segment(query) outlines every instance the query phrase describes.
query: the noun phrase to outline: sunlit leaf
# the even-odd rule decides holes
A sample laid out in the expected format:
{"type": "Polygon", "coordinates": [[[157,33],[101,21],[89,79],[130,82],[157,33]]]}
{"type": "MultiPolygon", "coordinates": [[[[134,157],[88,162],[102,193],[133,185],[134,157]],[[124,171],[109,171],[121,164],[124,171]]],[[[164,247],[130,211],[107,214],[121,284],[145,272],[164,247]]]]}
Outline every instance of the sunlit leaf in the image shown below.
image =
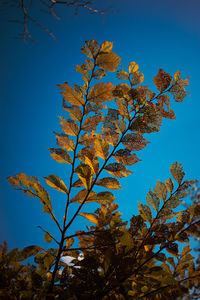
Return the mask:
{"type": "Polygon", "coordinates": [[[129,133],[125,135],[122,140],[123,145],[129,150],[132,151],[138,151],[144,148],[149,142],[140,135],[133,133],[129,133]]]}
{"type": "Polygon", "coordinates": [[[107,53],[112,51],[113,46],[113,42],[110,42],[106,41],[102,43],[101,46],[100,51],[103,52],[107,52],[107,53]]]}
{"type": "Polygon", "coordinates": [[[65,150],[57,148],[49,148],[51,157],[55,160],[59,162],[59,163],[63,163],[70,164],[72,163],[72,160],[69,154],[65,150]]]}
{"type": "Polygon", "coordinates": [[[70,139],[68,135],[60,133],[60,134],[55,133],[55,135],[57,139],[57,145],[61,147],[63,149],[69,151],[74,151],[75,147],[75,145],[74,140],[70,139]]]}
{"type": "Polygon", "coordinates": [[[106,177],[104,178],[103,178],[97,181],[96,184],[97,185],[99,185],[105,187],[109,189],[116,190],[121,188],[120,182],[115,178],[110,177],[106,177]]]}
{"type": "Polygon", "coordinates": [[[105,84],[103,83],[99,83],[93,86],[90,92],[88,97],[90,101],[96,102],[97,103],[99,102],[110,101],[114,98],[113,93],[112,93],[115,87],[114,86],[112,83],[109,82],[105,84]]]}
{"type": "Polygon", "coordinates": [[[96,151],[96,155],[101,158],[105,160],[105,158],[106,160],[109,154],[109,144],[103,139],[96,138],[98,139],[95,139],[94,143],[94,147],[96,151]]]}
{"type": "Polygon", "coordinates": [[[79,132],[79,127],[73,120],[69,119],[66,120],[62,117],[59,118],[61,119],[60,124],[61,126],[63,131],[67,134],[73,136],[77,136],[79,132]]]}
{"type": "Polygon", "coordinates": [[[90,58],[94,58],[97,54],[99,50],[99,48],[98,44],[96,40],[92,39],[93,40],[89,40],[85,41],[85,45],[81,48],[82,53],[86,55],[86,56],[90,58]]]}
{"type": "Polygon", "coordinates": [[[129,74],[133,74],[134,73],[138,70],[139,66],[140,65],[138,65],[134,62],[130,62],[129,67],[129,74]]]}
{"type": "Polygon", "coordinates": [[[98,66],[103,69],[107,72],[113,72],[117,70],[118,66],[119,65],[121,61],[120,57],[116,54],[112,52],[108,52],[110,53],[100,53],[97,58],[96,62],[97,66],[98,66]]]}
{"type": "Polygon", "coordinates": [[[69,111],[69,113],[71,117],[74,121],[81,121],[82,117],[82,114],[81,109],[77,106],[67,106],[64,100],[63,103],[63,107],[68,113],[69,111]]]}
{"type": "Polygon", "coordinates": [[[160,198],[164,201],[166,200],[167,196],[167,189],[164,183],[158,180],[155,187],[154,188],[154,192],[158,198],[160,198]]]}
{"type": "Polygon", "coordinates": [[[176,162],[175,163],[171,165],[170,170],[171,173],[173,177],[179,185],[180,185],[183,179],[185,174],[183,170],[183,166],[180,163],[176,162]]]}
{"type": "Polygon", "coordinates": [[[146,200],[148,205],[152,206],[158,213],[159,210],[160,200],[158,196],[157,198],[157,195],[151,191],[151,188],[149,192],[148,192],[146,200]]]}
{"type": "Polygon", "coordinates": [[[88,189],[91,187],[92,178],[91,171],[91,167],[90,169],[89,165],[84,164],[80,164],[75,170],[75,171],[78,175],[80,179],[83,183],[87,190],[88,189]]]}
{"type": "Polygon", "coordinates": [[[152,215],[150,207],[144,204],[138,202],[138,209],[141,217],[146,221],[150,223],[151,223],[152,219],[152,215]]]}
{"type": "Polygon", "coordinates": [[[174,186],[173,182],[171,178],[169,178],[169,179],[165,181],[165,185],[170,193],[172,193],[174,188],[174,186]]]}
{"type": "Polygon", "coordinates": [[[159,69],[157,76],[153,77],[153,79],[154,83],[159,91],[162,92],[168,88],[169,87],[172,80],[172,77],[167,73],[163,70],[161,69],[159,69]]]}
{"type": "Polygon", "coordinates": [[[95,192],[91,191],[90,192],[88,195],[88,190],[84,189],[80,191],[71,199],[71,201],[69,202],[74,203],[83,203],[81,202],[85,201],[86,195],[87,197],[86,203],[87,202],[91,202],[91,198],[95,198],[96,194],[95,192]]]}
{"type": "Polygon", "coordinates": [[[47,243],[51,243],[52,239],[51,235],[47,232],[45,232],[44,239],[47,243]]]}
{"type": "Polygon", "coordinates": [[[121,69],[117,71],[117,78],[120,79],[127,80],[129,78],[129,74],[125,71],[122,69],[121,69]]]}
{"type": "Polygon", "coordinates": [[[135,153],[131,154],[131,151],[127,149],[121,149],[117,151],[116,151],[113,156],[117,161],[119,163],[121,163],[125,165],[132,165],[140,161],[141,161],[136,155],[135,153]]]}
{"type": "Polygon", "coordinates": [[[62,179],[59,178],[61,177],[54,175],[50,175],[46,177],[44,177],[44,178],[47,184],[57,190],[65,193],[68,193],[68,190],[62,179]]]}
{"type": "Polygon", "coordinates": [[[144,74],[138,71],[137,71],[132,74],[131,83],[133,85],[138,85],[142,83],[144,79],[144,74]]]}
{"type": "Polygon", "coordinates": [[[94,130],[94,131],[96,130],[99,123],[102,122],[103,122],[104,118],[103,116],[91,116],[93,117],[88,117],[85,121],[82,127],[82,130],[86,131],[91,132],[94,130]]]}
{"type": "Polygon", "coordinates": [[[98,223],[98,219],[96,215],[91,213],[80,213],[78,214],[82,216],[91,222],[97,225],[98,223]]]}
{"type": "Polygon", "coordinates": [[[112,163],[108,165],[105,168],[107,171],[108,172],[112,175],[116,177],[126,177],[131,174],[134,172],[132,172],[126,168],[123,164],[119,163],[112,163]]]}
{"type": "Polygon", "coordinates": [[[62,91],[61,93],[66,101],[71,104],[77,106],[82,106],[85,102],[85,101],[82,97],[82,95],[78,93],[74,90],[65,82],[64,84],[58,86],[62,91]]]}

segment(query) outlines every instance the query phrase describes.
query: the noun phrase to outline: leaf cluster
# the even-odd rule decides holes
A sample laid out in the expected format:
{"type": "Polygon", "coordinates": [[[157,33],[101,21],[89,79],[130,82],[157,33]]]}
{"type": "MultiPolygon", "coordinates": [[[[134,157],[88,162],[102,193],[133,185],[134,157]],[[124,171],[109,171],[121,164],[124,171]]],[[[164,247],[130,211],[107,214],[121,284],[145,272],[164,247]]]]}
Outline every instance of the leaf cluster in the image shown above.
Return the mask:
{"type": "MultiPolygon", "coordinates": [[[[61,133],[55,133],[58,148],[49,148],[52,159],[65,165],[69,174],[67,182],[52,173],[44,178],[48,186],[67,195],[63,223],[59,222],[54,213],[52,203],[48,193],[35,177],[22,174],[9,177],[8,180],[14,188],[19,189],[29,196],[39,198],[43,206],[43,211],[48,213],[59,229],[60,237],[55,237],[43,228],[45,242],[55,243],[58,247],[46,250],[33,246],[14,255],[13,261],[17,263],[20,255],[24,261],[30,256],[34,256],[34,266],[26,265],[15,274],[12,273],[4,284],[3,295],[12,290],[13,295],[20,295],[22,300],[26,293],[37,299],[44,296],[50,299],[117,299],[174,299],[187,293],[194,284],[199,284],[199,272],[195,267],[189,244],[189,236],[199,234],[199,204],[193,205],[184,210],[177,210],[183,198],[187,196],[188,190],[194,182],[183,180],[185,174],[180,163],[175,162],[170,169],[172,177],[164,182],[158,181],[154,189],[148,192],[146,200],[147,204],[139,203],[138,207],[139,215],[133,216],[129,223],[123,221],[112,191],[122,188],[120,178],[128,176],[133,173],[133,165],[140,161],[136,153],[149,145],[146,135],[160,130],[163,118],[175,119],[175,114],[170,107],[170,96],[177,102],[181,102],[187,94],[185,88],[188,84],[188,79],[184,80],[180,78],[180,72],[176,72],[173,77],[161,69],[153,79],[158,93],[153,92],[146,86],[142,85],[144,76],[135,62],[130,62],[127,71],[119,68],[121,58],[112,51],[113,43],[106,41],[100,45],[94,40],[86,41],[81,51],[87,57],[84,63],[76,66],[76,71],[82,74],[83,85],[76,85],[72,87],[66,82],[58,86],[63,97],[63,107],[68,117],[60,117],[61,133]],[[80,216],[93,223],[84,230],[79,230],[72,235],[68,235],[69,228],[80,216]],[[103,80],[107,72],[115,72],[121,83],[114,85],[110,82],[96,82],[96,80],[103,80]],[[95,213],[87,212],[87,204],[96,202],[95,213]],[[18,286],[19,276],[25,277],[25,287],[18,286]],[[32,282],[32,272],[40,281],[39,287],[32,282]],[[73,257],[71,264],[65,262],[64,257],[73,257]],[[179,243],[187,243],[181,251],[179,243]],[[76,209],[70,210],[73,205],[76,209]]],[[[1,248],[3,252],[2,273],[8,265],[11,271],[14,267],[9,259],[11,253],[6,254],[5,245],[1,248]]]]}

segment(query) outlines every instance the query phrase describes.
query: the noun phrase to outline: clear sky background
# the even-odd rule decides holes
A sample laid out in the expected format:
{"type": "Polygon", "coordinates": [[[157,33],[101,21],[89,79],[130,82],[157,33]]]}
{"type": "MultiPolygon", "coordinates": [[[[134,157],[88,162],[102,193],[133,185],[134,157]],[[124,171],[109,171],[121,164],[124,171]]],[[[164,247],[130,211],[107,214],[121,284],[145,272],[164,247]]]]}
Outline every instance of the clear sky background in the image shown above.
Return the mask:
{"type": "MultiPolygon", "coordinates": [[[[127,178],[121,179],[121,183],[124,188],[115,193],[123,217],[126,221],[131,218],[132,214],[137,213],[137,201],[145,202],[146,194],[150,188],[154,187],[157,179],[164,180],[169,177],[169,167],[175,160],[182,163],[188,179],[199,179],[200,162],[199,157],[199,118],[200,104],[199,93],[200,85],[199,81],[200,61],[200,0],[143,0],[137,1],[130,0],[96,1],[96,7],[104,8],[111,5],[116,12],[105,16],[103,23],[101,16],[95,14],[91,15],[85,10],[81,9],[75,19],[73,8],[57,9],[61,19],[60,23],[47,15],[41,15],[41,22],[53,30],[58,42],[53,41],[48,35],[34,26],[30,27],[33,36],[38,40],[38,45],[30,42],[25,45],[22,40],[12,39],[22,28],[19,24],[8,23],[6,19],[14,17],[14,12],[2,11],[0,24],[1,42],[0,53],[1,72],[0,77],[1,113],[0,117],[1,143],[0,151],[1,165],[0,196],[1,200],[0,221],[0,242],[7,240],[10,248],[17,247],[21,248],[27,245],[36,244],[44,246],[43,233],[35,226],[40,225],[52,232],[57,234],[49,216],[42,213],[42,206],[38,199],[24,196],[21,192],[16,191],[6,182],[6,177],[23,172],[29,175],[37,176],[45,187],[43,177],[52,174],[58,175],[67,181],[70,167],[53,161],[47,148],[56,146],[56,141],[52,131],[60,132],[58,115],[66,116],[61,107],[62,99],[56,84],[65,82],[82,84],[81,76],[75,72],[75,65],[83,62],[84,58],[80,51],[84,41],[93,38],[101,42],[106,40],[114,42],[113,51],[120,55],[122,59],[122,68],[127,68],[129,62],[134,61],[138,63],[145,76],[144,84],[155,90],[152,79],[157,73],[160,67],[171,74],[180,69],[183,78],[190,76],[189,96],[181,103],[173,103],[172,107],[175,111],[177,120],[164,120],[161,132],[146,136],[151,143],[142,151],[138,152],[138,157],[143,160],[130,169],[135,173],[127,178]]],[[[62,217],[65,198],[60,193],[47,188],[50,193],[57,215],[62,217]]],[[[84,228],[85,222],[81,216],[73,226],[72,230],[84,228]]],[[[113,83],[118,83],[113,74],[113,83]]]]}

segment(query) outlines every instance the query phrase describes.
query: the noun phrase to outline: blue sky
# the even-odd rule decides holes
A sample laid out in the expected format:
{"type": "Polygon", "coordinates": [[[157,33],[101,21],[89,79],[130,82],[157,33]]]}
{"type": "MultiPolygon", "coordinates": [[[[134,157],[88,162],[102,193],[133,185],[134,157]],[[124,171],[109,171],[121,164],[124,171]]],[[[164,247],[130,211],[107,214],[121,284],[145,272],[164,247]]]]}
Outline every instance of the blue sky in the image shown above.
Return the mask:
{"type": "MultiPolygon", "coordinates": [[[[24,196],[21,192],[16,191],[6,182],[6,177],[23,172],[29,175],[37,176],[44,185],[43,176],[55,174],[67,179],[69,168],[52,160],[47,149],[56,145],[53,131],[60,132],[58,115],[65,115],[61,108],[62,98],[56,84],[65,82],[81,84],[81,77],[75,71],[75,65],[82,62],[84,58],[80,51],[84,41],[93,38],[100,42],[107,40],[114,42],[113,51],[120,55],[122,59],[122,68],[127,68],[129,61],[136,61],[145,76],[144,84],[155,90],[152,79],[157,73],[160,67],[171,74],[180,69],[183,78],[190,76],[189,97],[182,103],[173,103],[172,107],[176,114],[177,120],[164,120],[161,132],[149,135],[147,139],[151,142],[144,150],[139,152],[138,157],[143,160],[132,168],[134,174],[120,181],[124,189],[115,193],[123,218],[128,220],[133,213],[137,213],[137,201],[145,202],[146,194],[149,188],[153,188],[158,179],[163,181],[169,177],[169,167],[175,160],[182,163],[188,179],[199,179],[200,164],[199,159],[199,117],[200,103],[199,99],[200,41],[200,21],[199,17],[200,5],[199,1],[173,1],[143,0],[139,1],[124,0],[112,1],[96,1],[96,7],[103,7],[111,5],[116,12],[105,16],[104,20],[98,15],[90,15],[86,10],[80,10],[79,15],[75,18],[72,9],[58,10],[61,17],[60,23],[46,15],[42,22],[53,30],[58,42],[53,41],[49,36],[31,25],[32,34],[38,39],[38,44],[29,43],[25,44],[21,41],[12,38],[22,27],[7,22],[5,18],[10,17],[8,12],[1,15],[1,83],[0,87],[1,99],[1,146],[0,150],[1,164],[0,196],[1,200],[0,223],[0,242],[7,240],[10,248],[21,247],[32,244],[44,245],[43,234],[36,226],[40,225],[57,234],[47,214],[43,215],[41,205],[37,199],[24,196]]],[[[62,218],[65,199],[59,192],[54,192],[49,189],[56,214],[62,218]]],[[[83,228],[85,223],[81,216],[71,230],[83,228]]],[[[113,74],[113,83],[119,83],[113,74]]]]}

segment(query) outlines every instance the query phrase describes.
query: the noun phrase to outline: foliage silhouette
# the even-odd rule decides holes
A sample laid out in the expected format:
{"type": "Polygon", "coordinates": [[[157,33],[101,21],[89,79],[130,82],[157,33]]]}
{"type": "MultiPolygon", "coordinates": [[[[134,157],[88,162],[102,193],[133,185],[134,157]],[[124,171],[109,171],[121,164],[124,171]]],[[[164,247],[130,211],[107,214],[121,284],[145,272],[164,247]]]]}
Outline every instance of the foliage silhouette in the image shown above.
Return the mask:
{"type": "Polygon", "coordinates": [[[127,71],[119,69],[120,57],[112,51],[113,43],[105,42],[100,45],[94,40],[86,41],[81,50],[88,57],[84,63],[76,66],[76,71],[80,72],[84,81],[83,86],[75,85],[72,89],[67,82],[59,86],[63,97],[63,106],[68,118],[60,117],[60,124],[64,133],[55,133],[59,148],[50,148],[50,155],[55,161],[70,165],[66,167],[69,173],[68,184],[55,174],[45,177],[46,184],[62,193],[66,194],[66,205],[62,225],[55,215],[49,194],[35,177],[22,174],[7,178],[11,185],[16,189],[31,197],[38,197],[43,206],[43,212],[48,213],[59,229],[60,236],[56,237],[41,227],[45,234],[44,238],[47,243],[54,243],[56,247],[45,250],[38,246],[29,246],[21,250],[15,249],[8,253],[6,242],[1,246],[1,296],[10,299],[153,299],[174,299],[187,295],[192,288],[200,283],[200,271],[196,269],[188,238],[199,234],[200,218],[199,220],[200,204],[196,203],[184,209],[177,209],[195,181],[183,180],[185,174],[182,165],[176,161],[170,166],[171,177],[164,182],[158,181],[154,189],[148,192],[146,200],[147,204],[138,203],[139,215],[133,215],[129,223],[122,220],[114,195],[110,190],[121,189],[120,179],[133,173],[127,168],[140,161],[135,152],[143,149],[149,142],[143,135],[159,131],[163,118],[175,119],[175,114],[170,108],[170,94],[176,102],[182,102],[187,94],[185,88],[188,84],[188,79],[181,79],[179,70],[173,77],[161,69],[153,79],[158,92],[154,93],[146,86],[141,85],[144,77],[135,61],[130,63],[127,71]],[[72,236],[67,232],[79,215],[87,219],[92,225],[77,231],[72,236]],[[111,83],[100,82],[93,85],[93,81],[103,79],[108,71],[117,72],[117,76],[122,82],[115,86],[111,83]],[[92,202],[97,202],[97,208],[93,213],[81,210],[92,202]],[[34,265],[22,262],[34,255],[34,265]],[[66,263],[62,257],[72,257],[72,264],[66,263]],[[76,207],[74,214],[68,213],[71,205],[76,207]],[[180,243],[185,243],[184,247],[180,247],[180,243]]]}

